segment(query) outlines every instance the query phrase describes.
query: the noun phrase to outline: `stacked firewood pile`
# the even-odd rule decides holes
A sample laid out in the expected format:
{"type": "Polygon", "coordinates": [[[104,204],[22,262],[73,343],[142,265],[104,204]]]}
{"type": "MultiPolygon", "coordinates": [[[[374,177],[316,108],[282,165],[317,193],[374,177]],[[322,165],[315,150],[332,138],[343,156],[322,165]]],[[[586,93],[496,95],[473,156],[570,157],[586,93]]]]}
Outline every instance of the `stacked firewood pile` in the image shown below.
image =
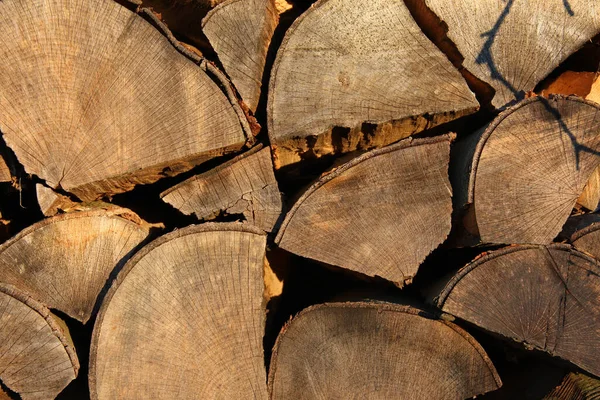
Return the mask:
{"type": "Polygon", "coordinates": [[[526,399],[600,399],[600,213],[600,127],[600,4],[593,0],[316,0],[1,0],[0,5],[0,228],[0,398],[45,399],[526,399]]]}

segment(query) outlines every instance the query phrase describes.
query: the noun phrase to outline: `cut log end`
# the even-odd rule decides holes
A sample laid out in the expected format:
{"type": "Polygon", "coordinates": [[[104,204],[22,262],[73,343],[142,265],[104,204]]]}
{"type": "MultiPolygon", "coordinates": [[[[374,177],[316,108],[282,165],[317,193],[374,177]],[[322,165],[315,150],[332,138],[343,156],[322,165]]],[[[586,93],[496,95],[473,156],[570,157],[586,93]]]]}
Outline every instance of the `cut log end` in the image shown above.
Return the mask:
{"type": "Polygon", "coordinates": [[[452,206],[451,201],[451,190],[448,178],[448,161],[451,136],[445,136],[429,139],[406,140],[393,145],[367,153],[339,167],[319,180],[298,200],[286,217],[277,236],[276,241],[280,247],[299,255],[363,273],[370,276],[380,276],[401,285],[411,280],[426,256],[445,240],[450,230],[452,206]]]}
{"type": "Polygon", "coordinates": [[[17,393],[25,400],[40,400],[53,399],[77,376],[79,369],[79,364],[74,348],[68,337],[47,308],[13,286],[2,283],[0,287],[0,355],[0,379],[11,390],[17,393]]]}
{"type": "Polygon", "coordinates": [[[434,319],[426,313],[409,307],[378,303],[332,303],[312,307],[299,314],[284,328],[277,341],[272,358],[269,381],[271,399],[364,398],[373,399],[463,399],[497,389],[501,386],[501,381],[485,352],[465,331],[450,323],[434,319]]]}
{"type": "Polygon", "coordinates": [[[544,397],[544,400],[596,400],[600,399],[600,380],[578,372],[573,372],[566,375],[561,384],[544,397]]]}
{"type": "Polygon", "coordinates": [[[159,399],[188,398],[267,399],[266,376],[262,346],[265,320],[263,272],[266,240],[265,233],[251,225],[232,224],[205,224],[181,229],[161,237],[141,250],[128,262],[107,295],[95,325],[92,344],[89,382],[92,399],[108,399],[137,397],[159,399]]]}

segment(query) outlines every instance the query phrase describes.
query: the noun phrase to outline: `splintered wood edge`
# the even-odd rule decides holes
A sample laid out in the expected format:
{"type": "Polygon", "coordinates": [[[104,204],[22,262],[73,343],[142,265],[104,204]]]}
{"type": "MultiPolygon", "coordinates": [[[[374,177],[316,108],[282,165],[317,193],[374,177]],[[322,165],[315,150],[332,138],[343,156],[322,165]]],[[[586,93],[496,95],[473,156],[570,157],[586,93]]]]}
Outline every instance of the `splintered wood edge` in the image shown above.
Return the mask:
{"type": "Polygon", "coordinates": [[[315,191],[340,175],[346,171],[367,160],[381,155],[408,148],[444,142],[452,143],[456,136],[453,132],[448,134],[427,138],[416,139],[411,137],[401,140],[398,142],[385,147],[373,150],[363,154],[338,167],[332,171],[320,177],[317,182],[307,189],[301,197],[296,202],[291,209],[286,215],[281,225],[274,242],[278,245],[283,238],[287,227],[297,211],[302,205],[315,191]]]}
{"type": "Polygon", "coordinates": [[[592,106],[600,111],[600,106],[598,103],[575,96],[569,95],[570,96],[552,94],[547,97],[537,96],[526,99],[505,110],[498,115],[485,130],[476,146],[471,166],[468,191],[468,204],[473,204],[474,202],[475,183],[478,166],[483,149],[489,138],[499,125],[509,116],[520,109],[536,101],[569,100],[592,106]]]}
{"type": "Polygon", "coordinates": [[[163,235],[146,245],[129,259],[112,283],[104,298],[96,318],[91,339],[88,375],[89,392],[92,399],[97,400],[96,373],[97,345],[105,313],[115,293],[118,289],[120,285],[137,263],[148,254],[164,244],[174,239],[198,233],[213,232],[242,232],[249,233],[261,236],[266,236],[266,233],[261,229],[251,225],[232,222],[230,223],[206,223],[198,225],[192,225],[163,235]]]}
{"type": "MultiPolygon", "coordinates": [[[[164,191],[160,194],[160,198],[162,199],[171,193],[176,191],[180,188],[188,185],[188,184],[197,180],[204,179],[226,169],[240,161],[259,152],[261,150],[265,148],[262,144],[258,144],[258,145],[245,152],[218,166],[205,172],[195,175],[164,191]]],[[[239,1],[241,0],[234,0],[239,1]]]]}
{"type": "Polygon", "coordinates": [[[598,266],[598,260],[591,256],[574,248],[571,244],[554,243],[549,245],[537,245],[533,244],[521,245],[511,245],[503,248],[479,255],[472,261],[458,271],[448,282],[438,296],[432,301],[441,311],[448,297],[458,283],[472,271],[478,267],[492,260],[512,253],[534,249],[550,249],[566,251],[571,255],[581,258],[594,265],[598,266]]]}
{"type": "Polygon", "coordinates": [[[174,36],[168,27],[155,15],[151,9],[145,7],[141,7],[142,2],[127,0],[128,2],[137,7],[137,14],[147,19],[168,39],[172,46],[185,56],[196,64],[204,71],[215,79],[217,86],[221,89],[228,99],[238,117],[239,122],[246,138],[247,145],[253,144],[255,140],[248,120],[232,88],[232,85],[226,76],[208,60],[191,51],[182,45],[174,36]]]}
{"type": "Polygon", "coordinates": [[[438,318],[435,314],[411,306],[380,302],[353,302],[325,303],[311,306],[302,310],[286,323],[281,330],[273,347],[269,371],[268,382],[268,388],[269,396],[272,396],[274,377],[277,366],[278,353],[280,344],[284,339],[289,328],[294,322],[319,309],[334,308],[365,309],[363,308],[375,309],[379,311],[389,311],[403,313],[415,316],[419,316],[437,322],[442,323],[453,330],[467,341],[477,352],[481,357],[490,371],[498,387],[502,387],[502,381],[489,357],[481,345],[468,333],[458,326],[443,319],[438,318]]]}
{"type": "Polygon", "coordinates": [[[35,300],[25,293],[16,287],[10,284],[0,283],[0,292],[12,297],[19,301],[38,313],[46,322],[54,334],[59,340],[63,346],[71,362],[75,377],[77,377],[80,367],[79,361],[72,343],[67,337],[65,333],[53,316],[49,309],[39,302],[35,300]]]}
{"type": "Polygon", "coordinates": [[[103,209],[80,211],[76,211],[63,214],[59,214],[42,220],[29,226],[21,231],[19,233],[0,245],[0,254],[24,237],[46,226],[73,219],[98,216],[99,217],[118,218],[141,229],[148,230],[148,228],[144,226],[143,221],[132,211],[120,207],[113,209],[103,209]],[[139,223],[134,220],[139,219],[139,223]],[[127,218],[128,214],[131,218],[127,218]]]}

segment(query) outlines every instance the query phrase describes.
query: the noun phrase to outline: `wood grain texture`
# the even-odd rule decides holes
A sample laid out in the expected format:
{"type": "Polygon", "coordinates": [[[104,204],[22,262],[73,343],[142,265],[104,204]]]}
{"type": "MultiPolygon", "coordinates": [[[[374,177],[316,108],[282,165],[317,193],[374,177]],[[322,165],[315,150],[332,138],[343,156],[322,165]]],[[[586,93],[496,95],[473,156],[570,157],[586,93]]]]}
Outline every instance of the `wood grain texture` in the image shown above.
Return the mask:
{"type": "Polygon", "coordinates": [[[548,246],[512,246],[486,254],[460,270],[448,283],[440,293],[437,304],[443,311],[474,324],[484,329],[522,343],[527,347],[538,349],[567,360],[595,375],[600,374],[600,270],[597,260],[566,245],[556,244],[548,246]]]}
{"type": "Polygon", "coordinates": [[[443,136],[429,139],[407,139],[396,144],[367,153],[343,165],[323,177],[304,193],[286,216],[276,239],[280,247],[296,254],[373,276],[380,276],[399,285],[409,282],[426,256],[445,240],[451,228],[451,189],[448,177],[448,161],[451,136],[443,136]]]}
{"type": "Polygon", "coordinates": [[[517,99],[522,99],[525,93],[530,91],[572,53],[576,51],[600,31],[600,4],[593,0],[563,0],[548,1],[526,0],[463,0],[452,2],[441,0],[424,0],[427,6],[448,25],[448,38],[454,42],[464,58],[463,66],[478,78],[490,84],[497,91],[492,102],[494,106],[501,107],[517,99]]]}
{"type": "Polygon", "coordinates": [[[72,344],[59,324],[57,318],[44,306],[13,286],[1,283],[0,288],[0,378],[4,384],[14,392],[18,392],[23,400],[40,400],[53,399],[77,376],[79,369],[79,363],[72,344]]]}
{"type": "MultiPolygon", "coordinates": [[[[277,151],[291,151],[303,147],[293,141],[330,132],[335,127],[360,128],[362,123],[379,124],[429,113],[429,115],[476,109],[478,104],[462,77],[442,52],[429,41],[414,21],[403,2],[384,0],[364,2],[357,0],[320,0],[294,22],[287,32],[280,48],[271,74],[268,103],[268,125],[271,144],[277,145],[277,151]]],[[[322,153],[334,152],[335,140],[325,146],[319,146],[322,153]]],[[[403,138],[406,130],[401,129],[384,145],[403,138]]],[[[280,166],[294,160],[282,156],[280,166]]],[[[344,151],[354,151],[360,139],[355,144],[344,151]]]]}
{"type": "Polygon", "coordinates": [[[261,91],[262,81],[269,46],[279,19],[274,0],[229,0],[222,3],[209,12],[202,21],[203,31],[219,58],[224,68],[244,101],[252,111],[256,111],[261,91]]]}
{"type": "Polygon", "coordinates": [[[580,221],[579,229],[573,232],[569,240],[578,250],[585,252],[600,260],[600,222],[595,218],[590,218],[589,221],[580,221]]]}
{"type": "Polygon", "coordinates": [[[280,332],[272,357],[269,380],[271,399],[386,399],[466,399],[501,387],[501,382],[491,362],[479,344],[467,333],[452,323],[434,319],[431,315],[414,308],[384,303],[331,303],[311,307],[298,315],[280,332]]]}
{"type": "Polygon", "coordinates": [[[497,243],[523,243],[546,244],[551,242],[560,231],[593,172],[600,165],[600,107],[594,103],[577,98],[556,96],[548,99],[540,97],[530,98],[499,115],[483,134],[475,152],[471,169],[469,193],[469,202],[474,204],[477,223],[482,241],[497,243]]]}
{"type": "Polygon", "coordinates": [[[205,72],[176,49],[165,36],[144,19],[112,1],[54,0],[39,2],[8,0],[0,3],[0,35],[5,39],[0,51],[0,67],[4,72],[0,77],[0,109],[3,115],[0,124],[5,140],[28,172],[44,179],[53,187],[60,187],[77,195],[83,200],[94,200],[100,196],[130,189],[134,184],[152,182],[167,174],[180,172],[222,152],[240,149],[246,140],[238,115],[229,100],[205,72]]]}
{"type": "Polygon", "coordinates": [[[257,147],[208,172],[195,176],[161,193],[161,199],[187,215],[192,214],[201,219],[211,219],[223,212],[230,214],[243,214],[248,222],[268,232],[272,230],[282,211],[282,203],[281,196],[274,174],[270,148],[257,147]]]}
{"type": "Polygon", "coordinates": [[[206,224],[187,227],[165,235],[146,246],[131,259],[120,274],[107,295],[94,328],[91,353],[89,382],[92,399],[249,399],[267,399],[266,376],[262,344],[264,332],[265,316],[263,271],[266,241],[266,235],[259,228],[241,224],[206,224]]]}
{"type": "Polygon", "coordinates": [[[565,377],[561,385],[552,390],[549,394],[544,397],[544,400],[596,400],[600,399],[600,380],[578,372],[572,372],[565,377]]]}
{"type": "Polygon", "coordinates": [[[27,228],[0,247],[0,281],[12,284],[27,292],[34,298],[51,308],[57,309],[84,323],[90,318],[98,297],[114,269],[125,262],[129,253],[148,236],[148,229],[133,221],[137,216],[128,210],[116,209],[110,212],[102,210],[64,214],[37,223],[27,228]]]}

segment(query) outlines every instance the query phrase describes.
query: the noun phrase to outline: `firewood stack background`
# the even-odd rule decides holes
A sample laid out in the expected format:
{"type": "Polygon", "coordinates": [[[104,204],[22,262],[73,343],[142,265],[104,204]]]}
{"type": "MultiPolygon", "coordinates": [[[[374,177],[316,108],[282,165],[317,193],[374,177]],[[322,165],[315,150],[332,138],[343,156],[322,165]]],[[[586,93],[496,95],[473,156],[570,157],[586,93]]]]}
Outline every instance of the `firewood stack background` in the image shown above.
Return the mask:
{"type": "Polygon", "coordinates": [[[600,2],[589,0],[2,0],[0,4],[0,369],[1,399],[470,399],[600,399],[600,213],[600,21],[600,2]]]}

